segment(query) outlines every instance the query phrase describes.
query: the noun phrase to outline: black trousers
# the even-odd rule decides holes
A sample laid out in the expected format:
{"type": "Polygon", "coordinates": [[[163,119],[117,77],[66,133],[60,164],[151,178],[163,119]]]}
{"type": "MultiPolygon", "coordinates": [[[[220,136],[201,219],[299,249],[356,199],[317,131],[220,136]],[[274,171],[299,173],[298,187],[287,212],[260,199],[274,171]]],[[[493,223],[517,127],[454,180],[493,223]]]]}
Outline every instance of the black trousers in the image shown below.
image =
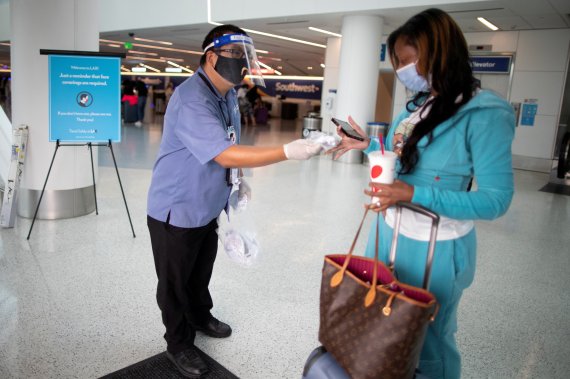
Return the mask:
{"type": "Polygon", "coordinates": [[[208,288],[217,252],[217,219],[213,220],[203,227],[191,228],[182,228],[171,225],[167,222],[162,222],[147,216],[147,224],[149,229],[158,282],[157,291],[157,301],[162,314],[162,319],[166,329],[164,337],[167,343],[167,349],[170,353],[175,354],[193,346],[196,332],[192,325],[204,323],[211,316],[210,311],[213,306],[212,299],[208,288]]]}

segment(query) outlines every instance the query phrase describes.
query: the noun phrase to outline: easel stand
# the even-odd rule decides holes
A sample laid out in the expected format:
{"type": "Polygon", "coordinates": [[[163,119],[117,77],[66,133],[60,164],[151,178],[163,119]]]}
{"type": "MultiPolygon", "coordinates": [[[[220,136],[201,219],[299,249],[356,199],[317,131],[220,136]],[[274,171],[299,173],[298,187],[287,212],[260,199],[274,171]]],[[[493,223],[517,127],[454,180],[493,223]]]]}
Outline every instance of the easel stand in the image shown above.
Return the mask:
{"type": "Polygon", "coordinates": [[[88,146],[90,152],[94,194],[96,215],[98,215],[98,211],[95,179],[92,149],[93,146],[105,146],[110,148],[121,191],[133,235],[133,238],[136,238],[128,207],[125,196],[116,161],[110,138],[106,144],[92,143],[91,142],[82,144],[61,144],[59,140],[56,141],[56,146],[50,165],[42,190],[34,215],[27,238],[29,240],[37,215],[45,190],[54,161],[59,147],[78,146],[88,146]]]}

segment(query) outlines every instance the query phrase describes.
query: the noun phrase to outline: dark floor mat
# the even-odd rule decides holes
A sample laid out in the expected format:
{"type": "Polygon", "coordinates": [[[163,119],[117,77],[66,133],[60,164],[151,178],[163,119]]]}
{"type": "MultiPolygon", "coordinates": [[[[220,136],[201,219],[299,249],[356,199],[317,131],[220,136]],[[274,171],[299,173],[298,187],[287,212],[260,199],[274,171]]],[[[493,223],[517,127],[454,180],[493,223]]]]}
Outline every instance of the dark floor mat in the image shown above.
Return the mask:
{"type": "MultiPolygon", "coordinates": [[[[101,379],[141,379],[150,378],[154,379],[171,378],[185,378],[179,372],[176,367],[167,357],[165,352],[159,354],[100,378],[101,379]]],[[[202,351],[198,349],[196,349],[209,368],[209,372],[200,379],[240,379],[202,351]]]]}
{"type": "Polygon", "coordinates": [[[570,196],[570,186],[559,184],[552,183],[548,183],[538,191],[544,192],[558,194],[570,196]]]}

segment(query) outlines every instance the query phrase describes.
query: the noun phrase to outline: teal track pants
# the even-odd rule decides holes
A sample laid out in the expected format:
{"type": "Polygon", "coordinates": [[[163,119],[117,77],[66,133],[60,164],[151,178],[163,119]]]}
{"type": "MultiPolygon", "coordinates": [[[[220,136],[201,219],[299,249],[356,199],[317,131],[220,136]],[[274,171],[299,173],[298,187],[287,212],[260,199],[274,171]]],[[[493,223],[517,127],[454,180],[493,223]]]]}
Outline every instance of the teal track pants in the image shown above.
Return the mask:
{"type": "MultiPolygon", "coordinates": [[[[435,295],[440,306],[439,311],[434,322],[429,326],[420,359],[419,368],[422,374],[432,379],[460,379],[461,367],[461,357],[456,345],[455,336],[457,329],[457,309],[462,293],[473,281],[476,263],[476,234],[474,228],[466,235],[458,239],[442,241],[436,243],[429,290],[435,295]]],[[[422,286],[426,260],[428,242],[415,240],[399,236],[395,265],[395,270],[398,280],[404,283],[416,286],[422,286]]],[[[380,216],[379,235],[379,259],[387,264],[392,238],[392,230],[380,216]]],[[[374,219],[370,232],[365,254],[368,257],[374,257],[374,253],[377,223],[374,219]]]]}

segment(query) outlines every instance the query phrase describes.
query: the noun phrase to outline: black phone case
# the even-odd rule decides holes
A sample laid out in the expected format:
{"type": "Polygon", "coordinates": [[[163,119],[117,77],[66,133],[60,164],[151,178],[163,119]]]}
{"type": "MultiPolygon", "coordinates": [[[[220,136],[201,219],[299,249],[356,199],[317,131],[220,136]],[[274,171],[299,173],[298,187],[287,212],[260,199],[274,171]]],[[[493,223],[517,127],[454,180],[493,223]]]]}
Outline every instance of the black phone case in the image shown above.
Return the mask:
{"type": "Polygon", "coordinates": [[[364,138],[357,133],[347,122],[333,118],[332,119],[333,123],[338,126],[340,126],[344,133],[349,137],[360,141],[364,141],[364,138]]]}

